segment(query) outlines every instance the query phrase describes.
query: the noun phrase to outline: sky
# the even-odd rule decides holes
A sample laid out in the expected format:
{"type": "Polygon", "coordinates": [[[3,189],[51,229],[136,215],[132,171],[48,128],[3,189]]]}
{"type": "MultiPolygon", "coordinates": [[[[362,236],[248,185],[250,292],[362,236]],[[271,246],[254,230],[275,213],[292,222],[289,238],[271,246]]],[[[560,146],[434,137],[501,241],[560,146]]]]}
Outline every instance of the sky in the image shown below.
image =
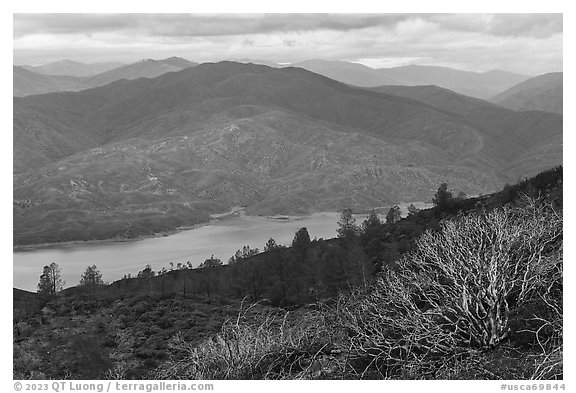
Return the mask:
{"type": "Polygon", "coordinates": [[[114,61],[129,63],[145,58],[159,59],[174,56],[180,56],[192,61],[201,62],[248,58],[283,63],[291,63],[311,59],[340,60],[358,62],[376,68],[413,64],[446,66],[471,71],[486,71],[498,69],[530,75],[563,70],[563,14],[373,14],[13,14],[13,60],[16,65],[36,65],[66,59],[89,63],[114,61]]]}

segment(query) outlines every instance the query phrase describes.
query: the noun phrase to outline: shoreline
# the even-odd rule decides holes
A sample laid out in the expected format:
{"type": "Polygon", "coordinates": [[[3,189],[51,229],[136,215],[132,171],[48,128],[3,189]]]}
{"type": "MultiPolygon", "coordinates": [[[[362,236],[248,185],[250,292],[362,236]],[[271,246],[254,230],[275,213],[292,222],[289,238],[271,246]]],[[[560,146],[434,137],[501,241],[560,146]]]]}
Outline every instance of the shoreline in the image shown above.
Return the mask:
{"type": "Polygon", "coordinates": [[[63,248],[70,248],[78,246],[84,246],[101,245],[134,242],[154,238],[166,237],[181,232],[195,229],[218,222],[229,217],[240,217],[256,219],[263,219],[281,223],[296,221],[315,214],[325,214],[330,213],[335,214],[338,212],[320,212],[297,216],[278,216],[256,215],[247,215],[242,208],[239,209],[235,208],[226,213],[213,214],[208,221],[187,226],[182,226],[174,229],[146,235],[141,235],[131,238],[119,238],[119,237],[103,239],[77,240],[55,243],[44,243],[21,245],[13,246],[13,252],[26,252],[44,249],[63,248]]]}
{"type": "Polygon", "coordinates": [[[147,235],[141,235],[131,238],[119,238],[119,237],[103,239],[78,240],[56,243],[44,243],[25,245],[19,245],[13,246],[13,252],[23,252],[32,251],[40,249],[63,248],[74,247],[79,245],[84,246],[106,244],[124,243],[133,242],[149,239],[169,236],[182,231],[193,229],[209,224],[212,220],[206,222],[178,228],[170,230],[147,235]]]}
{"type": "Polygon", "coordinates": [[[188,230],[196,229],[209,224],[231,216],[244,216],[245,214],[243,208],[236,206],[226,213],[222,213],[210,215],[210,219],[207,221],[186,226],[183,226],[169,230],[146,235],[139,235],[132,238],[121,238],[117,237],[104,239],[76,240],[57,243],[42,243],[26,245],[19,245],[13,246],[13,252],[23,252],[32,251],[40,249],[65,248],[78,246],[122,243],[133,242],[154,238],[165,237],[188,230]]]}
{"type": "MultiPolygon", "coordinates": [[[[296,221],[317,215],[336,215],[341,213],[337,211],[329,211],[315,212],[299,215],[280,214],[276,215],[263,214],[257,215],[247,214],[242,206],[235,206],[227,212],[212,214],[208,221],[198,223],[152,234],[143,235],[139,235],[132,238],[122,238],[118,237],[103,239],[77,240],[57,243],[44,243],[21,245],[13,246],[13,252],[25,252],[43,249],[62,248],[70,248],[78,246],[85,246],[126,243],[139,241],[154,238],[165,237],[185,231],[199,228],[231,217],[235,217],[255,219],[262,219],[282,223],[286,223],[296,221]]],[[[353,214],[363,216],[368,214],[371,209],[367,209],[365,213],[363,210],[353,214]]],[[[421,202],[411,202],[417,204],[428,205],[427,203],[421,202]]],[[[403,207],[409,204],[404,202],[398,205],[403,207]]],[[[375,209],[382,209],[381,206],[375,209]]]]}

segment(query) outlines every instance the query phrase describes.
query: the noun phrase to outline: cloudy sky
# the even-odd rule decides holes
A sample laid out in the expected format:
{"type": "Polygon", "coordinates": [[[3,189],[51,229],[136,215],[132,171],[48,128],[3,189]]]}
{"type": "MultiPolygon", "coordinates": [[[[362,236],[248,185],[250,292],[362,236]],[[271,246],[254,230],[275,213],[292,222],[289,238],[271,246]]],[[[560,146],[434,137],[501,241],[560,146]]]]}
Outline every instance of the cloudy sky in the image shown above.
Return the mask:
{"type": "Polygon", "coordinates": [[[246,58],[288,63],[317,58],[360,62],[373,67],[387,67],[410,64],[439,65],[474,71],[500,69],[528,74],[535,74],[562,70],[562,49],[563,27],[562,14],[249,14],[14,14],[14,64],[40,64],[65,59],[87,62],[113,61],[132,62],[145,58],[160,58],[179,56],[199,62],[246,58]]]}

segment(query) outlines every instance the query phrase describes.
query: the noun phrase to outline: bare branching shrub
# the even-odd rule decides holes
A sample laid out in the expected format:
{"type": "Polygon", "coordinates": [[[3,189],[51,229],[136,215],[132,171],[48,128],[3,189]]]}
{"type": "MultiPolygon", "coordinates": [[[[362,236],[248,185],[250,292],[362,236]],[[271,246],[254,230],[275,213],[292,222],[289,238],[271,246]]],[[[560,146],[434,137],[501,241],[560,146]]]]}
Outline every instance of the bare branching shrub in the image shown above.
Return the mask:
{"type": "Polygon", "coordinates": [[[126,379],[126,373],[129,369],[128,363],[124,362],[118,362],[120,363],[116,363],[113,367],[106,371],[105,376],[104,374],[104,379],[109,380],[119,380],[126,379]]]}
{"type": "Polygon", "coordinates": [[[250,307],[240,312],[237,319],[226,322],[222,328],[221,333],[197,345],[190,344],[180,335],[175,336],[169,346],[171,354],[170,359],[158,368],[153,377],[157,379],[248,379],[311,378],[318,377],[321,370],[327,367],[335,367],[336,360],[331,354],[331,333],[320,312],[309,310],[301,311],[293,319],[289,312],[269,311],[256,312],[250,307]]]}
{"type": "Polygon", "coordinates": [[[563,378],[563,316],[562,299],[547,293],[540,296],[542,300],[548,307],[548,311],[546,318],[536,315],[531,319],[536,322],[538,327],[534,330],[527,331],[534,334],[541,353],[535,357],[535,368],[530,379],[545,379],[550,380],[563,378]]]}
{"type": "Polygon", "coordinates": [[[178,334],[170,344],[170,359],[162,364],[151,377],[159,379],[350,378],[516,378],[562,378],[562,216],[544,201],[526,199],[522,206],[504,207],[443,222],[439,231],[427,231],[418,241],[415,249],[401,258],[394,268],[383,271],[372,286],[359,288],[328,306],[318,304],[314,310],[305,308],[289,313],[254,305],[242,310],[236,319],[227,321],[219,334],[195,346],[178,334]],[[507,374],[507,365],[521,367],[521,374],[507,374]],[[523,354],[515,348],[529,348],[523,354]]]}
{"type": "Polygon", "coordinates": [[[440,366],[465,355],[468,351],[495,347],[509,336],[511,309],[520,307],[536,299],[545,299],[547,307],[556,310],[551,320],[541,320],[534,332],[535,341],[540,343],[543,353],[549,353],[535,378],[550,374],[550,362],[558,359],[557,342],[561,341],[562,251],[562,217],[549,205],[541,201],[528,200],[523,207],[504,207],[485,213],[462,217],[453,221],[445,221],[438,232],[427,232],[418,240],[416,249],[400,259],[397,270],[383,272],[372,290],[367,293],[357,292],[347,299],[341,299],[336,313],[341,316],[341,323],[352,337],[351,351],[362,361],[353,365],[361,375],[374,371],[380,377],[424,377],[437,374],[440,366]]]}

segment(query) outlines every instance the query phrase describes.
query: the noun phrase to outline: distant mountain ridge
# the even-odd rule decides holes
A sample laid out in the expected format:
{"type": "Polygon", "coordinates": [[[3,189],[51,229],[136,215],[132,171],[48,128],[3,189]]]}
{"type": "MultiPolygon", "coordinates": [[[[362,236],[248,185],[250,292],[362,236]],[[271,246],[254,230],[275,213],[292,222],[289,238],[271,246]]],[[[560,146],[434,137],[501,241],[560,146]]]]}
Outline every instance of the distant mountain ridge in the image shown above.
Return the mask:
{"type": "Polygon", "coordinates": [[[453,90],[462,94],[478,98],[486,99],[516,84],[529,78],[528,76],[497,70],[490,71],[482,73],[458,70],[446,67],[414,65],[375,69],[360,64],[341,61],[311,60],[291,65],[307,69],[345,83],[361,87],[375,87],[385,85],[436,85],[453,90]]]}
{"type": "Polygon", "coordinates": [[[90,87],[83,78],[68,76],[57,76],[40,74],[19,66],[13,66],[13,96],[23,96],[63,91],[77,91],[86,89],[90,87]]]}
{"type": "Polygon", "coordinates": [[[167,59],[161,60],[146,59],[141,61],[110,70],[106,72],[93,76],[88,79],[88,83],[94,87],[101,86],[122,79],[127,79],[129,80],[141,78],[153,78],[168,72],[175,72],[193,66],[197,64],[181,58],[172,57],[167,59]]]}
{"type": "Polygon", "coordinates": [[[56,93],[14,99],[14,211],[14,239],[17,244],[114,237],[129,237],[163,231],[208,220],[210,214],[228,211],[232,206],[244,206],[248,214],[294,214],[341,209],[344,205],[359,210],[405,201],[429,201],[439,184],[446,181],[454,188],[473,195],[494,190],[520,176],[528,176],[543,167],[561,164],[562,116],[542,112],[518,113],[444,90],[437,98],[434,89],[409,93],[373,91],[352,87],[297,67],[273,68],[261,65],[224,62],[202,64],[149,79],[121,80],[104,86],[74,93],[56,93]]]}
{"type": "Polygon", "coordinates": [[[554,124],[555,129],[561,128],[562,118],[552,114],[544,114],[533,111],[521,113],[510,111],[490,102],[462,95],[446,89],[431,85],[432,86],[381,86],[370,90],[415,99],[441,110],[446,111],[462,117],[479,128],[485,133],[494,137],[491,148],[493,152],[505,156],[510,154],[515,147],[503,145],[499,142],[503,130],[509,133],[508,137],[514,138],[517,145],[522,149],[527,146],[526,142],[531,140],[530,151],[522,153],[523,157],[533,157],[533,160],[522,159],[507,165],[502,169],[513,178],[523,177],[527,173],[536,173],[548,169],[555,164],[562,155],[562,135],[558,132],[554,137],[543,132],[549,125],[554,124]]]}
{"type": "Polygon", "coordinates": [[[403,83],[374,69],[358,63],[353,63],[342,61],[310,60],[293,64],[289,66],[303,68],[346,84],[361,87],[373,87],[383,85],[398,85],[403,83]]]}
{"type": "Polygon", "coordinates": [[[556,72],[540,75],[522,82],[499,94],[491,98],[490,101],[506,108],[519,111],[536,110],[540,110],[562,114],[563,112],[563,72],[556,72]]]}
{"type": "Polygon", "coordinates": [[[14,80],[13,95],[18,97],[31,95],[65,91],[77,91],[102,86],[123,79],[153,78],[168,72],[172,72],[179,71],[185,68],[191,67],[197,64],[182,58],[172,57],[161,60],[146,59],[138,62],[109,69],[103,72],[94,75],[81,77],[49,75],[40,74],[28,68],[14,66],[13,76],[14,80]]]}
{"type": "MultiPolygon", "coordinates": [[[[284,67],[299,67],[323,75],[340,82],[359,87],[375,87],[385,85],[427,85],[432,84],[447,88],[469,96],[486,99],[495,95],[529,78],[527,76],[496,70],[481,73],[458,70],[445,67],[412,65],[399,67],[375,69],[360,64],[343,61],[310,60],[288,65],[283,65],[258,59],[241,59],[237,62],[266,65],[277,68],[284,67]]],[[[67,60],[37,67],[23,67],[30,71],[45,74],[51,73],[60,75],[84,77],[77,85],[71,86],[69,82],[58,86],[58,80],[52,81],[53,89],[45,87],[36,91],[32,88],[22,88],[20,84],[35,85],[23,80],[15,83],[15,91],[19,92],[17,96],[45,93],[55,91],[77,91],[82,89],[100,86],[122,79],[153,78],[168,72],[175,72],[198,64],[179,57],[173,57],[161,60],[147,59],[134,63],[117,67],[110,67],[115,63],[84,64],[67,60]],[[98,68],[106,70],[98,73],[93,72],[98,68]]]]}
{"type": "Polygon", "coordinates": [[[119,62],[113,62],[93,63],[87,64],[66,59],[38,66],[22,66],[25,68],[34,72],[47,75],[66,76],[87,77],[125,65],[119,62]]]}

